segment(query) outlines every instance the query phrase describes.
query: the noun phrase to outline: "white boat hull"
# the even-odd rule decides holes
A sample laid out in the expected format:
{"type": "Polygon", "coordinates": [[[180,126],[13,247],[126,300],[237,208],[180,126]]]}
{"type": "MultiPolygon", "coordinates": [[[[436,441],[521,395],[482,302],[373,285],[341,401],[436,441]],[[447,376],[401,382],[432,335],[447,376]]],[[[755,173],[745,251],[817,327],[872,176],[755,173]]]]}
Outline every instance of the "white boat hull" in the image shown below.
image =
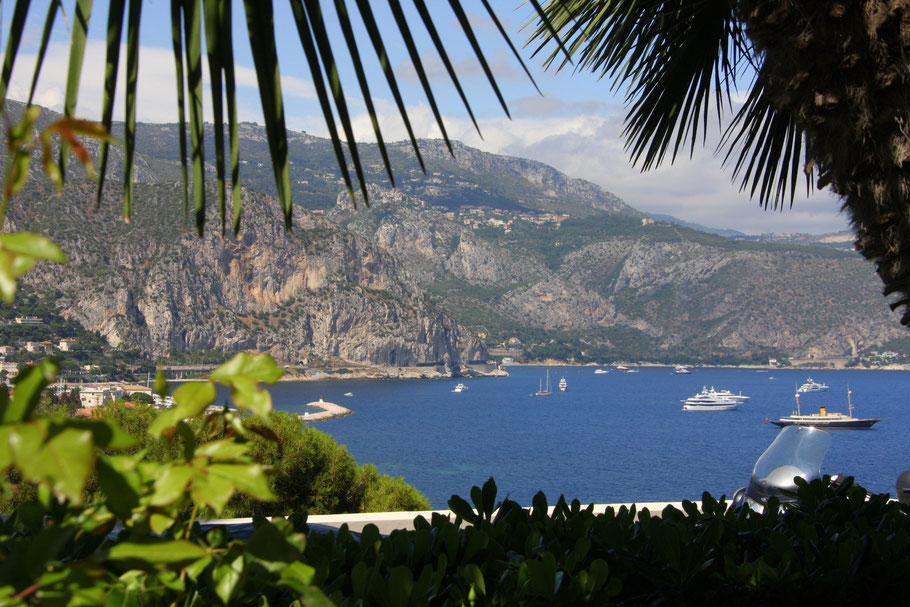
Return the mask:
{"type": "Polygon", "coordinates": [[[738,409],[742,403],[712,404],[693,404],[685,403],[682,410],[691,411],[726,411],[738,409]]]}

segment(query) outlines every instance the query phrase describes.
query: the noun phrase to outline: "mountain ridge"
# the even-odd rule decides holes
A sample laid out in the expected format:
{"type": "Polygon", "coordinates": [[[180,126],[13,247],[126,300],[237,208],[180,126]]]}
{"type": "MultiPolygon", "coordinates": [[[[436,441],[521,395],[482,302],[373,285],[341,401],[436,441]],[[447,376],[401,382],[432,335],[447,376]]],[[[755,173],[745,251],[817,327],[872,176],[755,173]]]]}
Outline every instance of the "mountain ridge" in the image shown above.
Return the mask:
{"type": "MultiPolygon", "coordinates": [[[[770,244],[734,241],[650,218],[596,185],[571,178],[539,162],[488,154],[456,142],[454,160],[440,141],[420,141],[428,172],[422,174],[407,143],[389,145],[399,188],[391,190],[374,145],[360,146],[373,206],[355,208],[346,196],[329,142],[302,132],[289,134],[299,242],[281,244],[281,259],[256,265],[269,254],[255,243],[278,242],[278,202],[267,194],[274,187],[262,128],[241,124],[245,211],[240,239],[219,239],[212,220],[203,241],[168,236],[166,227],[136,220],[131,229],[136,240],[174,241],[174,258],[160,263],[149,256],[155,247],[126,255],[125,235],[108,222],[103,229],[117,236],[116,256],[88,246],[73,222],[54,234],[80,268],[67,274],[71,293],[60,302],[72,316],[115,341],[159,355],[170,349],[247,348],[270,351],[284,361],[310,357],[388,364],[459,363],[487,356],[486,347],[517,339],[530,358],[669,358],[701,360],[780,355],[844,355],[903,334],[893,324],[869,264],[851,252],[781,243],[770,244]],[[109,288],[113,303],[81,295],[75,274],[107,265],[103,280],[83,275],[91,289],[109,288]],[[153,283],[167,302],[161,303],[128,273],[147,266],[158,268],[153,283]],[[268,281],[238,280],[231,267],[252,267],[268,281]],[[184,301],[202,302],[204,314],[185,310],[184,301]],[[364,258],[373,264],[367,275],[347,270],[364,267],[364,258]],[[285,269],[306,258],[298,273],[285,269]],[[384,311],[373,315],[368,303],[384,311]]],[[[183,205],[173,126],[140,124],[137,129],[143,142],[138,159],[136,214],[151,199],[161,217],[174,217],[183,205]]],[[[104,209],[116,217],[116,185],[108,181],[104,209]]],[[[79,205],[93,198],[87,190],[63,194],[67,205],[79,205]]],[[[21,210],[10,214],[14,226],[41,226],[21,210]]],[[[35,284],[60,282],[55,271],[44,270],[33,278],[35,284]]],[[[116,149],[108,178],[117,178],[119,166],[116,149]]]]}

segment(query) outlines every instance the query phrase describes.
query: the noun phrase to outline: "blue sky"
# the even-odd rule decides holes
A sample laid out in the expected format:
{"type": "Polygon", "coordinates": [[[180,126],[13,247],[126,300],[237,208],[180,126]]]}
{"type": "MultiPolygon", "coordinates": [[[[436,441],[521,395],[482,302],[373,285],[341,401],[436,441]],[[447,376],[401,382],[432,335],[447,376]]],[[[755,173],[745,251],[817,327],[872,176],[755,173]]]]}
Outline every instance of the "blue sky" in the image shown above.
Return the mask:
{"type": "MultiPolygon", "coordinates": [[[[520,31],[531,9],[515,0],[491,2],[544,94],[540,97],[477,0],[463,2],[513,116],[506,118],[447,2],[427,1],[480,125],[483,139],[478,136],[414,10],[407,15],[416,38],[450,137],[490,152],[524,157],[545,162],[573,177],[587,179],[612,192],[640,210],[668,214],[713,227],[732,228],[749,233],[778,232],[822,233],[847,229],[836,198],[825,192],[799,198],[782,212],[765,211],[734,185],[712,150],[719,133],[711,134],[707,148],[645,174],[629,164],[620,135],[624,114],[623,99],[611,93],[609,82],[587,73],[543,71],[540,58],[530,59],[529,49],[521,49],[529,30],[520,31]]],[[[143,3],[138,118],[146,122],[172,122],[177,120],[168,0],[147,0],[143,3]]],[[[287,2],[275,0],[276,28],[288,127],[323,136],[327,133],[287,2]]],[[[436,137],[440,135],[395,24],[384,2],[372,1],[418,137],[436,137]]],[[[95,2],[77,115],[88,118],[99,118],[107,3],[95,2]]],[[[234,33],[241,120],[262,121],[241,1],[235,3],[234,33]]],[[[58,18],[48,61],[43,71],[36,102],[61,110],[69,35],[68,23],[58,18]]],[[[402,139],[407,135],[367,40],[361,46],[386,141],[402,139]]],[[[47,3],[34,1],[27,36],[20,51],[9,96],[14,99],[25,99],[47,3]]],[[[373,141],[373,133],[352,71],[341,72],[358,140],[373,141]]],[[[3,6],[3,26],[10,22],[11,2],[3,6]]],[[[340,36],[335,58],[346,56],[340,36]]],[[[68,20],[73,15],[72,1],[64,1],[68,20]]],[[[327,13],[334,14],[330,3],[323,1],[327,13]]]]}

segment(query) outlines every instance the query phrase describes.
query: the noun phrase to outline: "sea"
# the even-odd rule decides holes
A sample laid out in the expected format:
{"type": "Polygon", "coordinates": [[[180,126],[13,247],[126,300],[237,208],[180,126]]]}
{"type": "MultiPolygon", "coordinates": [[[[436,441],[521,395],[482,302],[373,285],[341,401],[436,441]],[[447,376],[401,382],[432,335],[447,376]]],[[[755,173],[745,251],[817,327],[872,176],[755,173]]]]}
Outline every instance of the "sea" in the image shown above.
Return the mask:
{"type": "Polygon", "coordinates": [[[445,508],[453,493],[467,498],[472,487],[494,478],[500,494],[527,506],[538,491],[543,491],[552,505],[560,495],[587,503],[700,500],[704,491],[729,497],[748,480],[755,462],[780,430],[766,421],[788,415],[795,409],[794,390],[809,377],[830,387],[827,391],[800,395],[802,412],[817,412],[820,406],[846,413],[849,386],[856,417],[889,418],[870,429],[831,431],[833,439],[822,468],[823,474],[847,474],[872,492],[893,494],[897,475],[910,468],[910,371],[693,368],[691,375],[675,374],[672,367],[637,367],[638,372],[595,374],[595,367],[512,366],[507,377],[445,379],[288,381],[270,387],[276,409],[303,414],[307,403],[322,398],[353,410],[353,415],[309,424],[336,438],[360,464],[372,463],[384,474],[401,477],[422,492],[436,508],[445,508]],[[682,400],[700,391],[703,386],[726,389],[752,397],[737,411],[682,411],[682,400]],[[533,396],[548,374],[553,393],[548,396],[533,396]],[[563,393],[555,388],[563,376],[569,388],[563,393]],[[466,391],[452,392],[458,381],[468,386],[466,391]]]}

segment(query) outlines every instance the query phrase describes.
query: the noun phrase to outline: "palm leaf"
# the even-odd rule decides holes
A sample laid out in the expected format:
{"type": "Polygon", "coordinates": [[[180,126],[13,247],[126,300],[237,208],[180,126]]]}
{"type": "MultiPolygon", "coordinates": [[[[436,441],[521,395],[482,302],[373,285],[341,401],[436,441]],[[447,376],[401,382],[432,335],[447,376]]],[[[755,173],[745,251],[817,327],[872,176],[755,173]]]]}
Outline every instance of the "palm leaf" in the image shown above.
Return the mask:
{"type": "Polygon", "coordinates": [[[210,80],[210,85],[214,122],[213,128],[216,162],[215,160],[218,203],[221,223],[221,235],[225,235],[226,213],[225,186],[223,92],[222,79],[223,69],[222,62],[223,54],[221,46],[221,2],[217,0],[203,0],[205,31],[210,80]]]}
{"type": "Polygon", "coordinates": [[[512,52],[514,56],[537,91],[541,96],[543,94],[520,55],[491,6],[488,0],[481,0],[488,14],[512,52]]]}
{"type": "Polygon", "coordinates": [[[454,150],[446,132],[442,117],[437,105],[425,71],[420,56],[401,6],[398,0],[389,0],[389,4],[406,46],[413,65],[426,95],[427,99],[449,152],[454,156],[454,150]]]}
{"type": "MultiPolygon", "coordinates": [[[[233,45],[231,34],[231,0],[170,0],[172,44],[176,75],[180,156],[185,213],[189,206],[188,182],[192,179],[195,222],[201,236],[206,217],[202,96],[202,37],[204,28],[215,118],[215,157],[218,197],[224,234],[226,218],[224,110],[227,104],[235,233],[240,225],[239,147],[233,45]],[[190,176],[188,154],[193,162],[190,176]]],[[[289,0],[342,176],[353,199],[353,187],[340,133],[346,137],[350,158],[366,201],[368,192],[342,82],[328,27],[318,0],[289,0]]],[[[286,128],[277,56],[272,0],[243,0],[276,184],[287,227],[291,225],[292,208],[286,128]]],[[[129,220],[133,197],[132,176],[135,156],[136,84],[138,75],[140,0],[120,0],[112,0],[109,5],[101,122],[109,130],[112,123],[125,15],[127,26],[127,75],[124,165],[124,217],[129,220]]],[[[335,11],[390,181],[395,186],[391,164],[368,83],[355,31],[345,0],[334,0],[335,11]]],[[[421,169],[427,171],[381,33],[368,0],[355,0],[364,28],[397,105],[421,169]]],[[[75,0],[64,107],[64,116],[74,117],[93,0],[75,0]]],[[[454,151],[417,45],[400,0],[389,0],[390,9],[450,154],[454,151]]],[[[425,0],[414,0],[419,16],[476,129],[481,132],[469,99],[445,47],[444,37],[431,17],[425,0]]],[[[17,0],[0,81],[0,103],[4,98],[26,22],[30,0],[17,0]]],[[[507,104],[459,0],[448,1],[488,80],[507,116],[507,104]]],[[[58,11],[63,10],[61,0],[50,0],[29,97],[31,103],[58,11]]],[[[487,0],[481,2],[531,81],[534,81],[487,0]]],[[[100,151],[101,172],[97,196],[102,199],[110,153],[106,139],[100,151]]],[[[60,148],[59,173],[65,175],[71,143],[64,140],[60,148]]],[[[548,23],[540,4],[531,2],[544,23],[548,23]]],[[[563,49],[554,29],[548,25],[563,49]]]]}
{"type": "Polygon", "coordinates": [[[353,188],[331,105],[318,61],[316,48],[310,30],[305,10],[300,0],[291,0],[292,7],[300,39],[309,67],[320,104],[333,146],[333,150],[349,195],[354,202],[353,188]]]}
{"type": "Polygon", "coordinates": [[[239,156],[239,139],[237,114],[236,83],[234,69],[232,30],[232,0],[223,0],[221,4],[220,22],[222,62],[224,72],[225,94],[227,103],[231,172],[231,191],[233,218],[233,230],[235,236],[239,234],[241,218],[241,195],[239,169],[240,165],[239,156]]]}
{"type": "MultiPolygon", "coordinates": [[[[64,116],[68,118],[74,118],[78,94],[87,35],[93,2],[89,0],[77,0],[70,45],[70,53],[64,101],[64,116]]],[[[58,163],[61,180],[65,180],[69,154],[69,146],[64,140],[61,144],[58,163]]]]}
{"type": "Polygon", "coordinates": [[[370,38],[382,69],[408,134],[414,152],[423,173],[426,173],[426,168],[420,152],[414,132],[400,91],[378,27],[369,4],[369,0],[356,0],[365,27],[370,38]]]}
{"type": "Polygon", "coordinates": [[[292,204],[290,186],[288,149],[279,69],[275,44],[272,0],[244,0],[247,23],[252,53],[256,71],[276,185],[284,213],[285,226],[290,229],[292,221],[292,204]]]}
{"type": "MultiPolygon", "coordinates": [[[[766,209],[769,205],[775,210],[782,206],[788,194],[792,206],[799,177],[804,136],[790,114],[776,111],[771,105],[764,88],[759,81],[755,85],[734,120],[726,130],[720,146],[728,149],[723,164],[728,165],[738,148],[733,172],[734,179],[741,177],[740,190],[750,186],[750,195],[754,197],[757,191],[760,204],[766,209]]],[[[807,192],[811,189],[813,180],[811,172],[805,172],[807,192]]]]}
{"type": "Polygon", "coordinates": [[[189,201],[188,194],[188,177],[186,132],[184,70],[184,58],[182,38],[182,0],[171,0],[171,35],[175,66],[177,95],[179,151],[180,157],[184,206],[184,217],[187,218],[189,201]]]}
{"type": "Polygon", "coordinates": [[[31,83],[27,105],[31,106],[37,86],[38,81],[45,57],[50,38],[58,10],[61,8],[60,0],[51,0],[48,6],[48,10],[43,28],[41,40],[31,83]]]}
{"type": "Polygon", "coordinates": [[[369,205],[366,181],[364,177],[350,118],[347,108],[342,85],[337,67],[329,41],[319,5],[315,0],[304,0],[310,24],[310,29],[318,47],[319,55],[323,61],[323,68],[328,78],[328,83],[333,96],[339,120],[346,135],[352,163],[358,178],[365,204],[369,205]]]}
{"type": "Polygon", "coordinates": [[[136,113],[139,51],[139,30],[142,0],[130,0],[129,7],[127,35],[127,57],[125,103],[124,146],[125,152],[123,177],[124,181],[124,219],[130,221],[134,189],[133,178],[136,135],[136,113]]]}
{"type": "MultiPolygon", "coordinates": [[[[107,131],[111,132],[114,103],[119,65],[120,45],[125,8],[125,0],[111,0],[109,7],[107,30],[105,74],[102,107],[102,116],[101,123],[107,131]]],[[[105,181],[109,147],[109,143],[105,140],[101,145],[99,156],[99,177],[96,198],[96,206],[100,205],[105,181]]]]}
{"type": "Polygon", "coordinates": [[[392,187],[395,187],[395,180],[375,109],[367,80],[353,30],[344,0],[335,0],[336,13],[348,48],[368,113],[370,117],[379,150],[392,187]]]}
{"type": "Polygon", "coordinates": [[[202,25],[201,0],[183,0],[182,5],[187,68],[187,80],[189,96],[190,148],[193,176],[193,192],[195,219],[198,234],[202,237],[205,220],[204,139],[201,51],[201,29],[202,25]]]}
{"type": "Polygon", "coordinates": [[[511,118],[508,108],[484,55],[470,25],[466,14],[457,0],[450,0],[449,3],[457,18],[467,38],[491,85],[498,100],[506,115],[511,118]]]}
{"type": "Polygon", "coordinates": [[[414,3],[423,22],[450,77],[471,119],[478,134],[482,138],[479,126],[455,71],[432,19],[423,0],[414,0],[414,3]]]}
{"type": "Polygon", "coordinates": [[[21,0],[16,3],[13,16],[10,27],[10,31],[3,63],[2,73],[0,73],[0,110],[1,112],[5,104],[6,94],[17,54],[24,30],[30,3],[30,0],[21,0]]]}

